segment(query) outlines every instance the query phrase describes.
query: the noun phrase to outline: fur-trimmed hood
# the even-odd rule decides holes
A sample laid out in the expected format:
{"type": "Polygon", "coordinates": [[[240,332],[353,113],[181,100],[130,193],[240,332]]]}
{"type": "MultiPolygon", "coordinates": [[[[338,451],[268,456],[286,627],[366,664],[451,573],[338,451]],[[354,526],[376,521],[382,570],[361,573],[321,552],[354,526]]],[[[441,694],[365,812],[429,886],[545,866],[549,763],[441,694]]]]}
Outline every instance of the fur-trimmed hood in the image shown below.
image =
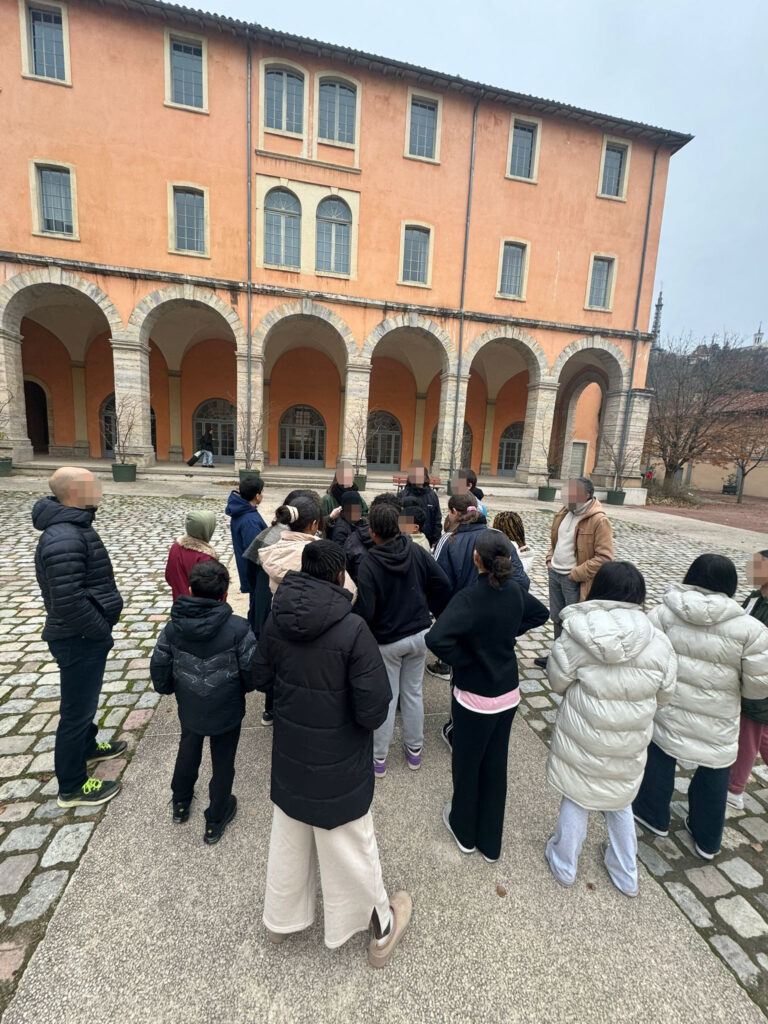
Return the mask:
{"type": "Polygon", "coordinates": [[[216,551],[212,546],[201,540],[186,534],[181,537],[177,541],[180,546],[188,550],[195,551],[199,553],[207,555],[213,559],[218,560],[218,556],[216,551]]]}

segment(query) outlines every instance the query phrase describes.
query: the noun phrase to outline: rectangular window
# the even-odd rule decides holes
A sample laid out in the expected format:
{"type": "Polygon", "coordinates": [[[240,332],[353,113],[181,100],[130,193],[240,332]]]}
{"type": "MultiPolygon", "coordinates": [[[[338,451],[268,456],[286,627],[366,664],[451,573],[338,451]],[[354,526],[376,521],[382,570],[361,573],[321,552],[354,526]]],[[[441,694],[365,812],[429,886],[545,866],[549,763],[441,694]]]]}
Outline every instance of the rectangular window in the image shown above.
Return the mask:
{"type": "Polygon", "coordinates": [[[69,170],[52,167],[38,167],[38,188],[40,204],[40,226],[42,231],[63,234],[74,234],[71,183],[69,170]]]}
{"type": "Polygon", "coordinates": [[[265,95],[265,128],[300,134],[303,130],[303,96],[304,80],[300,74],[278,69],[271,69],[266,72],[265,95]]]}
{"type": "Polygon", "coordinates": [[[178,188],[174,188],[175,241],[177,250],[202,253],[206,252],[205,229],[205,198],[203,193],[195,190],[178,188]]]}
{"type": "Polygon", "coordinates": [[[512,176],[529,179],[533,177],[534,157],[536,142],[537,125],[515,120],[513,130],[512,146],[509,172],[512,176]]]}
{"type": "Polygon", "coordinates": [[[609,308],[614,260],[610,258],[598,257],[593,257],[588,306],[596,308],[609,308]]]}
{"type": "Polygon", "coordinates": [[[435,159],[438,106],[437,102],[413,96],[411,100],[410,121],[409,155],[435,159]]]}
{"type": "Polygon", "coordinates": [[[28,11],[32,74],[65,82],[66,78],[63,22],[61,10],[57,9],[28,7],[28,11]]]}
{"type": "Polygon", "coordinates": [[[317,224],[316,253],[316,270],[342,274],[349,274],[350,268],[350,225],[325,221],[318,219],[317,224]]]}
{"type": "Polygon", "coordinates": [[[300,237],[301,223],[299,217],[293,217],[278,213],[267,211],[265,215],[265,263],[280,266],[295,268],[300,268],[300,237]]]}
{"type": "Polygon", "coordinates": [[[355,138],[355,119],[356,91],[352,86],[336,82],[321,82],[318,117],[318,135],[321,140],[354,144],[355,138]]]}
{"type": "Polygon", "coordinates": [[[526,249],[525,244],[508,242],[504,244],[500,288],[500,294],[521,298],[523,294],[523,289],[526,249]]]}
{"type": "Polygon", "coordinates": [[[172,37],[170,44],[171,82],[171,98],[173,103],[202,109],[204,105],[203,84],[203,50],[202,43],[192,40],[172,37]]]}
{"type": "Polygon", "coordinates": [[[626,149],[615,145],[606,145],[601,190],[602,195],[618,196],[622,194],[623,173],[626,149]]]}
{"type": "Polygon", "coordinates": [[[403,260],[402,281],[411,282],[426,284],[427,280],[430,233],[428,229],[407,226],[404,233],[403,260]]]}

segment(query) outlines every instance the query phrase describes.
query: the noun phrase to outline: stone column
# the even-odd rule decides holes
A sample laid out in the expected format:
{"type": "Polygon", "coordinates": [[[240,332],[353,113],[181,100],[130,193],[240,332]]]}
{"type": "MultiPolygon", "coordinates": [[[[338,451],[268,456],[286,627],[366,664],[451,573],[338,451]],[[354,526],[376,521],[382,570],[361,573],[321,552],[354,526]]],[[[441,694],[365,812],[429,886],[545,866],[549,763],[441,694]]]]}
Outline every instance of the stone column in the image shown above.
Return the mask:
{"type": "Polygon", "coordinates": [[[412,459],[423,459],[423,437],[427,395],[423,393],[416,393],[416,400],[414,430],[414,435],[412,449],[412,459]]]}
{"type": "Polygon", "coordinates": [[[340,446],[340,458],[350,461],[354,465],[359,459],[362,473],[366,471],[366,450],[371,364],[367,362],[350,362],[347,367],[345,389],[343,434],[340,446]]]}
{"type": "Polygon", "coordinates": [[[264,365],[262,356],[252,356],[250,363],[250,386],[251,390],[250,417],[248,409],[248,361],[246,353],[240,352],[236,353],[237,374],[236,452],[234,461],[238,469],[263,469],[264,449],[263,435],[265,424],[263,399],[264,381],[264,365]],[[246,452],[250,428],[250,453],[246,452]]]}
{"type": "MultiPolygon", "coordinates": [[[[263,462],[265,466],[269,464],[270,460],[269,446],[270,442],[270,378],[265,378],[263,384],[263,398],[262,433],[263,455],[263,462]]],[[[279,452],[279,436],[278,438],[278,454],[279,452]]],[[[275,462],[277,462],[277,456],[275,456],[275,462]]]]}
{"type": "MultiPolygon", "coordinates": [[[[624,479],[625,485],[636,486],[642,486],[643,468],[641,462],[641,458],[645,443],[652,391],[644,388],[633,388],[630,397],[630,412],[625,447],[626,463],[624,473],[624,479]]],[[[690,478],[689,474],[687,481],[689,484],[690,478]]]]}
{"type": "Polygon", "coordinates": [[[496,400],[488,399],[486,406],[486,416],[480,470],[480,474],[491,474],[494,454],[492,448],[494,430],[495,424],[496,400]]]}
{"type": "Polygon", "coordinates": [[[458,382],[454,373],[444,372],[441,376],[440,409],[438,422],[434,465],[431,469],[433,474],[437,471],[442,481],[447,484],[451,469],[458,470],[461,456],[462,439],[465,416],[467,390],[470,374],[460,376],[458,382]],[[455,445],[453,435],[454,421],[456,425],[455,445]],[[454,449],[452,459],[452,446],[454,449]]]}
{"type": "Polygon", "coordinates": [[[559,385],[556,379],[549,377],[542,377],[538,383],[529,386],[525,421],[520,459],[516,473],[516,481],[537,485],[545,484],[546,478],[550,443],[558,389],[559,385]]]}
{"type": "Polygon", "coordinates": [[[169,462],[179,462],[183,461],[181,409],[181,370],[168,370],[169,404],[169,462]]]}
{"type": "Polygon", "coordinates": [[[116,419],[117,430],[131,430],[126,446],[127,460],[143,467],[152,464],[156,460],[151,438],[150,384],[149,369],[149,344],[140,341],[135,335],[113,335],[111,342],[113,355],[116,419]]]}
{"type": "Polygon", "coordinates": [[[23,336],[0,328],[0,433],[6,434],[5,438],[0,438],[0,455],[12,457],[16,463],[33,460],[33,448],[28,436],[26,414],[21,346],[23,336]]]}
{"type": "Polygon", "coordinates": [[[600,486],[613,488],[615,472],[614,458],[618,456],[628,391],[620,389],[608,391],[604,399],[600,421],[600,429],[597,442],[596,462],[591,475],[593,482],[600,486]]]}

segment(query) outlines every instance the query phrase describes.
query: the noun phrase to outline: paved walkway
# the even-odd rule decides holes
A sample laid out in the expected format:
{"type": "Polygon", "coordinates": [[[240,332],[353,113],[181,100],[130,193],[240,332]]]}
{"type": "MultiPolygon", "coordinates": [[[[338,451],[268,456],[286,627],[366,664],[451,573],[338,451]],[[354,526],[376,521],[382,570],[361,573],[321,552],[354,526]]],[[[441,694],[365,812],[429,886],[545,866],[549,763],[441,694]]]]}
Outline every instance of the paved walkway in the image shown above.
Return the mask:
{"type": "MultiPolygon", "coordinates": [[[[689,772],[679,772],[675,826],[668,841],[641,835],[640,858],[660,884],[646,878],[640,898],[632,903],[614,892],[596,856],[602,824],[594,823],[577,886],[566,893],[551,881],[541,854],[556,814],[557,799],[544,785],[543,766],[558,699],[532,661],[551,641],[551,626],[520,641],[523,701],[512,744],[508,822],[503,860],[497,868],[460,857],[439,820],[442,803],[449,795],[449,763],[437,732],[447,700],[445,684],[427,676],[425,687],[430,714],[425,769],[416,777],[397,764],[379,785],[374,806],[387,884],[411,888],[417,901],[413,928],[384,984],[362,966],[363,938],[334,955],[323,949],[318,929],[278,951],[266,947],[259,922],[268,832],[268,732],[255,725],[261,698],[250,698],[249,722],[238,757],[241,812],[218,848],[203,847],[201,818],[183,829],[172,827],[167,799],[177,725],[172,702],[160,706],[125,775],[125,790],[113,804],[98,813],[64,812],[55,805],[51,754],[59,687],[39,632],[42,622],[31,560],[36,537],[27,517],[34,496],[2,490],[0,504],[13,544],[10,561],[0,567],[0,841],[0,921],[5,927],[0,963],[0,1007],[24,974],[6,1021],[111,1021],[119,1011],[126,1021],[365,1020],[379,1007],[390,1018],[429,1020],[657,1020],[659,1004],[671,1020],[717,1019],[716,999],[727,1000],[734,1020],[763,1019],[745,994],[768,1007],[768,907],[763,846],[768,844],[768,767],[757,766],[744,812],[730,812],[723,853],[711,866],[695,858],[682,823],[689,772]]],[[[106,499],[98,519],[128,603],[105,679],[101,719],[103,735],[127,738],[133,753],[158,700],[148,681],[147,658],[170,605],[162,574],[167,550],[193,500],[142,496],[106,499]]],[[[613,515],[618,551],[646,571],[652,602],[700,551],[726,544],[742,572],[749,551],[768,546],[768,537],[622,508],[613,515]]],[[[542,553],[553,510],[528,502],[524,514],[532,543],[542,553]]],[[[214,541],[228,557],[228,533],[223,515],[214,541]]],[[[544,595],[543,559],[534,574],[534,588],[544,595]]],[[[101,766],[112,777],[127,767],[123,760],[101,766]]],[[[225,495],[193,502],[221,509],[225,495]]]]}

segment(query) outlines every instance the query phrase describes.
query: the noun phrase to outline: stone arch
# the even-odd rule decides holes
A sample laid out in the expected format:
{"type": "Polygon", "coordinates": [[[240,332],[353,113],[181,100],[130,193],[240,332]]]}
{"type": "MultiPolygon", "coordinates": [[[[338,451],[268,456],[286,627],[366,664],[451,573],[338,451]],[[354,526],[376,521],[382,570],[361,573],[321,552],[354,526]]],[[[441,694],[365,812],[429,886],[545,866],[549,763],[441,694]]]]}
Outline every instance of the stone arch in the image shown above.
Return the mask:
{"type": "Polygon", "coordinates": [[[307,298],[301,300],[283,304],[269,311],[262,319],[253,332],[253,348],[252,355],[263,358],[265,354],[265,343],[270,330],[282,320],[296,316],[312,316],[324,321],[336,330],[341,339],[347,354],[347,363],[358,358],[358,347],[352,331],[343,319],[334,311],[307,298]]]}
{"type": "Polygon", "coordinates": [[[462,357],[462,362],[465,367],[471,367],[472,362],[478,353],[489,343],[495,341],[502,341],[511,339],[520,343],[526,351],[529,365],[529,379],[531,384],[537,383],[542,377],[546,377],[549,373],[549,364],[542,348],[532,335],[518,327],[501,325],[495,325],[482,333],[469,344],[462,357]]]}
{"type": "Polygon", "coordinates": [[[123,321],[114,304],[107,294],[95,284],[82,277],[56,266],[51,266],[16,274],[6,281],[0,288],[0,328],[14,334],[19,334],[22,319],[34,306],[37,300],[45,294],[44,289],[48,286],[61,287],[80,294],[89,299],[100,309],[107,320],[111,333],[123,331],[123,321]]]}
{"type": "Polygon", "coordinates": [[[629,387],[630,367],[625,355],[615,344],[598,336],[591,338],[584,338],[573,342],[560,353],[552,367],[551,376],[559,381],[563,369],[570,358],[580,352],[595,351],[606,354],[600,357],[603,369],[607,369],[611,389],[625,390],[629,387]]]}
{"type": "Polygon", "coordinates": [[[197,303],[207,306],[217,312],[224,320],[232,331],[237,351],[243,353],[247,352],[247,333],[237,312],[210,290],[192,285],[172,285],[152,292],[140,301],[133,310],[127,324],[127,333],[132,334],[143,344],[148,344],[151,328],[162,312],[162,307],[170,303],[197,303]]]}
{"type": "Polygon", "coordinates": [[[360,356],[366,361],[370,362],[377,344],[384,336],[392,331],[403,328],[418,328],[433,336],[441,349],[443,356],[443,370],[455,374],[457,367],[457,354],[452,340],[449,334],[436,323],[428,318],[416,313],[402,313],[384,320],[371,331],[365,341],[360,356]]]}

